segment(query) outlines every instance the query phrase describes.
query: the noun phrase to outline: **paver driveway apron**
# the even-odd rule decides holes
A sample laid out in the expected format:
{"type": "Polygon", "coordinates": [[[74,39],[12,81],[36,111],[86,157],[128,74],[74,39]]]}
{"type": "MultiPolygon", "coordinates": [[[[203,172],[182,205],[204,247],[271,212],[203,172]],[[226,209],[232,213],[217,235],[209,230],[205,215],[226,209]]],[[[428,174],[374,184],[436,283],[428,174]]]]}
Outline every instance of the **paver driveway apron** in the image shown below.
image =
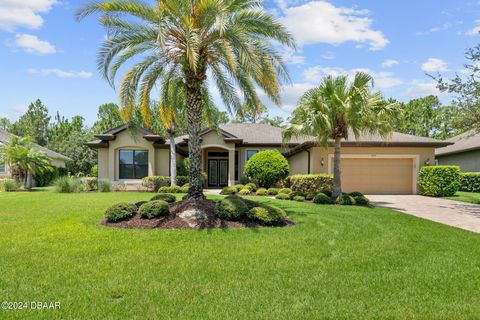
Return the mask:
{"type": "Polygon", "coordinates": [[[446,199],[426,197],[417,195],[368,195],[367,197],[371,200],[372,204],[376,206],[389,208],[416,216],[422,218],[471,231],[480,233],[480,205],[460,202],[446,199]]]}

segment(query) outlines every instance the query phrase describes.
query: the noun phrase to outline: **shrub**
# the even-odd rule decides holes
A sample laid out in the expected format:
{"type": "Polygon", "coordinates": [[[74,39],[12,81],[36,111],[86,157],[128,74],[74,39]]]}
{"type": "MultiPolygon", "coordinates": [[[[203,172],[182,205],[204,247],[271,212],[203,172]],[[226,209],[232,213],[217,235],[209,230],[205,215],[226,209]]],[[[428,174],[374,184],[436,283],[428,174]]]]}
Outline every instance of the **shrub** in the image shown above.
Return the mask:
{"type": "Polygon", "coordinates": [[[316,193],[314,192],[309,192],[305,195],[305,199],[308,200],[313,200],[316,195],[316,193]]]}
{"type": "Polygon", "coordinates": [[[247,205],[239,198],[230,197],[220,200],[217,204],[215,210],[217,216],[222,219],[231,220],[237,220],[243,217],[248,209],[247,205]]]}
{"type": "Polygon", "coordinates": [[[251,219],[264,223],[264,224],[269,225],[285,221],[287,216],[284,210],[275,206],[261,206],[259,207],[255,207],[251,209],[247,212],[247,216],[251,219]]]}
{"type": "Polygon", "coordinates": [[[189,187],[189,185],[182,185],[184,186],[180,187],[180,193],[188,193],[189,187]]]}
{"type": "Polygon", "coordinates": [[[278,193],[289,194],[292,192],[292,189],[288,188],[283,188],[281,189],[280,189],[278,193]]]}
{"type": "Polygon", "coordinates": [[[476,172],[468,172],[464,173],[461,173],[460,184],[460,191],[469,192],[480,192],[480,173],[476,172]]]}
{"type": "Polygon", "coordinates": [[[267,188],[288,176],[289,170],[289,166],[288,162],[283,155],[282,156],[278,150],[266,150],[254,154],[247,162],[244,169],[246,176],[255,181],[261,186],[267,188]]]}
{"type": "Polygon", "coordinates": [[[113,205],[106,210],[105,212],[105,216],[108,222],[115,222],[128,218],[132,217],[137,210],[137,208],[134,204],[122,202],[113,205]]]}
{"type": "Polygon", "coordinates": [[[225,195],[231,195],[237,193],[237,189],[238,188],[234,187],[226,186],[228,187],[224,187],[220,193],[220,194],[225,195]]]}
{"type": "Polygon", "coordinates": [[[98,177],[98,165],[93,165],[91,169],[90,174],[93,177],[98,177]]]}
{"type": "Polygon", "coordinates": [[[160,187],[158,191],[158,193],[180,193],[182,191],[181,187],[177,186],[167,186],[163,187],[160,187]]]}
{"type": "Polygon", "coordinates": [[[332,190],[330,189],[324,189],[320,191],[322,193],[328,196],[328,197],[332,197],[332,190]]]}
{"type": "Polygon", "coordinates": [[[277,188],[270,188],[267,190],[267,194],[270,195],[277,195],[279,193],[279,189],[277,188]]]}
{"type": "Polygon", "coordinates": [[[283,193],[279,193],[274,197],[277,199],[284,200],[288,200],[290,199],[288,194],[283,193]]]}
{"type": "Polygon", "coordinates": [[[353,192],[349,193],[349,195],[355,198],[355,197],[359,197],[364,196],[361,192],[353,192]]]}
{"type": "Polygon", "coordinates": [[[237,184],[233,186],[237,189],[237,192],[241,190],[242,189],[244,189],[245,185],[243,184],[237,184]]]}
{"type": "Polygon", "coordinates": [[[263,188],[259,188],[258,190],[257,188],[256,195],[259,196],[263,196],[267,195],[267,189],[263,188]]]}
{"type": "Polygon", "coordinates": [[[141,204],[142,206],[143,204],[149,202],[147,201],[137,201],[139,202],[135,202],[134,205],[138,208],[136,209],[140,208],[141,204]]]}
{"type": "Polygon", "coordinates": [[[245,186],[245,188],[250,189],[248,190],[254,191],[258,188],[257,187],[254,183],[247,183],[245,186]]]}
{"type": "Polygon", "coordinates": [[[313,198],[313,202],[317,204],[330,204],[332,203],[331,198],[327,195],[323,193],[319,193],[313,198]]]}
{"type": "Polygon", "coordinates": [[[246,195],[250,194],[251,190],[246,188],[242,189],[238,192],[240,195],[246,195]]]}
{"type": "Polygon", "coordinates": [[[320,192],[324,189],[331,189],[333,186],[333,179],[332,175],[322,174],[307,174],[305,175],[293,175],[286,178],[285,182],[285,186],[290,188],[294,191],[298,191],[306,193],[311,192],[320,192]]]}
{"type": "Polygon", "coordinates": [[[161,200],[167,202],[167,203],[171,203],[176,201],[176,197],[172,194],[160,193],[162,194],[157,194],[153,196],[150,200],[151,201],[161,200]]]}
{"type": "Polygon", "coordinates": [[[98,182],[98,191],[101,192],[110,192],[112,188],[111,186],[111,182],[107,180],[102,180],[98,182]]]}
{"type": "Polygon", "coordinates": [[[305,197],[303,196],[294,196],[292,200],[299,202],[303,202],[305,199],[305,197]]]}
{"type": "Polygon", "coordinates": [[[240,183],[244,185],[250,182],[250,179],[249,178],[245,176],[241,176],[240,179],[240,183]]]}
{"type": "Polygon", "coordinates": [[[168,203],[166,201],[160,200],[154,200],[156,201],[151,201],[144,204],[140,206],[138,212],[141,218],[148,219],[150,219],[162,216],[167,216],[169,213],[168,203]]]}
{"type": "Polygon", "coordinates": [[[419,178],[420,191],[422,195],[428,196],[439,197],[453,196],[460,188],[460,168],[457,166],[425,166],[420,169],[419,178]]]}
{"type": "Polygon", "coordinates": [[[96,177],[86,177],[80,179],[81,184],[84,191],[94,191],[98,189],[98,182],[96,177]]]}
{"type": "Polygon", "coordinates": [[[341,194],[343,195],[338,196],[336,200],[336,203],[340,205],[355,205],[355,200],[352,196],[345,194],[341,194]]]}
{"type": "Polygon", "coordinates": [[[156,192],[162,187],[169,186],[170,184],[170,177],[168,176],[147,176],[149,177],[144,177],[142,180],[142,185],[148,189],[154,192],[156,192]]]}
{"type": "Polygon", "coordinates": [[[305,193],[297,191],[293,191],[288,194],[290,199],[293,200],[294,198],[298,196],[305,197],[305,193]]]}
{"type": "Polygon", "coordinates": [[[189,177],[187,176],[179,176],[181,175],[177,176],[177,185],[179,186],[183,186],[189,182],[189,177]]]}
{"type": "Polygon", "coordinates": [[[177,160],[176,164],[177,170],[177,175],[180,176],[188,176],[189,174],[189,160],[190,159],[187,158],[183,159],[177,160]]]}
{"type": "Polygon", "coordinates": [[[370,203],[369,199],[362,195],[363,196],[354,196],[355,204],[361,206],[368,206],[370,203]]]}
{"type": "Polygon", "coordinates": [[[79,192],[81,189],[81,184],[79,179],[71,176],[65,176],[63,177],[57,178],[54,182],[54,190],[59,193],[72,193],[79,192]]]}
{"type": "Polygon", "coordinates": [[[14,179],[0,179],[0,191],[8,192],[12,192],[16,191],[21,188],[21,183],[18,181],[14,179]]]}

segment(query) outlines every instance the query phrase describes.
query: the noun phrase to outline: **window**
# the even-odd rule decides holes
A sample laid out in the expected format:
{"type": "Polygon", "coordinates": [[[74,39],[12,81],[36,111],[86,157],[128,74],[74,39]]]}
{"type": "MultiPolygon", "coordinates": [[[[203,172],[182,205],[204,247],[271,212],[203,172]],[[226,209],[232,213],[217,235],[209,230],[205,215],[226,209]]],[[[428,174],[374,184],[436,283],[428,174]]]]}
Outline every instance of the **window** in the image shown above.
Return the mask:
{"type": "Polygon", "coordinates": [[[6,170],[5,163],[0,161],[0,173],[2,173],[6,172],[6,170]]]}
{"type": "Polygon", "coordinates": [[[246,161],[247,161],[255,154],[259,152],[259,150],[247,150],[246,153],[246,161]]]}
{"type": "Polygon", "coordinates": [[[148,151],[142,150],[119,150],[119,179],[140,179],[144,177],[148,176],[148,151]]]}

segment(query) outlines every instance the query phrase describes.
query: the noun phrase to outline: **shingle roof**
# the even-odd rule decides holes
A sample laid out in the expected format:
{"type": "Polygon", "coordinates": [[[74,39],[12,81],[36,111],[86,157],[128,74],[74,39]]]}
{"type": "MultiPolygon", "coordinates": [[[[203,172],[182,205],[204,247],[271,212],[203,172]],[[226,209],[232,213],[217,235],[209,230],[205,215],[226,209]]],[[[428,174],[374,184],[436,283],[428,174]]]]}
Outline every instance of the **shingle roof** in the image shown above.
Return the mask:
{"type": "Polygon", "coordinates": [[[447,140],[449,142],[454,144],[442,148],[438,148],[435,152],[437,156],[459,153],[473,150],[480,149],[480,133],[475,130],[471,130],[466,132],[447,140]]]}
{"type": "MultiPolygon", "coordinates": [[[[66,160],[71,160],[71,159],[61,154],[44,147],[33,143],[33,146],[37,149],[43,152],[49,157],[53,159],[58,159],[68,161],[66,160]]],[[[10,141],[11,137],[14,136],[14,135],[0,129],[0,142],[5,142],[10,141]]]]}

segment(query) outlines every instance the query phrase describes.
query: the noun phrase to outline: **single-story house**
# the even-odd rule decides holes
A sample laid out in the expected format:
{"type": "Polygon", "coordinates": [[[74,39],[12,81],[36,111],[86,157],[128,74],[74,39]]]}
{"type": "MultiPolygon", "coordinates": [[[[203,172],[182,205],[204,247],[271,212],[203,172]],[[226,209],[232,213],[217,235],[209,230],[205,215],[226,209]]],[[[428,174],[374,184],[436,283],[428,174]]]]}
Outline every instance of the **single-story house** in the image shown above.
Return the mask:
{"type": "MultiPolygon", "coordinates": [[[[66,162],[71,159],[63,155],[46,148],[37,144],[33,144],[34,148],[35,148],[45,153],[51,160],[53,166],[60,168],[65,168],[66,162]]],[[[6,178],[11,176],[9,170],[8,165],[4,163],[0,163],[0,178],[6,178]]],[[[11,137],[15,135],[0,129],[0,144],[5,142],[10,141],[11,137]]]]}
{"type": "MultiPolygon", "coordinates": [[[[297,138],[285,144],[282,143],[282,129],[264,124],[249,124],[234,123],[223,126],[218,130],[208,129],[201,131],[202,167],[207,176],[206,187],[217,188],[238,183],[242,175],[245,164],[252,155],[262,150],[277,149],[286,157],[290,165],[290,174],[333,173],[333,146],[326,148],[316,145],[314,137],[297,138]]],[[[341,164],[343,189],[347,191],[359,191],[372,194],[416,194],[419,167],[426,165],[433,165],[435,161],[435,148],[447,146],[452,143],[398,133],[394,133],[388,141],[377,135],[366,135],[357,140],[353,138],[342,143],[342,160],[341,164]]],[[[164,175],[168,176],[170,172],[169,143],[163,138],[143,128],[132,131],[127,125],[123,125],[96,136],[97,140],[86,144],[98,151],[98,177],[115,183],[132,184],[139,183],[144,176],[164,175]]],[[[177,159],[188,157],[188,135],[176,138],[177,159]]]]}
{"type": "Polygon", "coordinates": [[[453,144],[435,150],[437,162],[440,165],[455,165],[459,166],[463,172],[480,172],[480,132],[475,130],[471,130],[454,137],[448,140],[447,141],[453,144]]]}

